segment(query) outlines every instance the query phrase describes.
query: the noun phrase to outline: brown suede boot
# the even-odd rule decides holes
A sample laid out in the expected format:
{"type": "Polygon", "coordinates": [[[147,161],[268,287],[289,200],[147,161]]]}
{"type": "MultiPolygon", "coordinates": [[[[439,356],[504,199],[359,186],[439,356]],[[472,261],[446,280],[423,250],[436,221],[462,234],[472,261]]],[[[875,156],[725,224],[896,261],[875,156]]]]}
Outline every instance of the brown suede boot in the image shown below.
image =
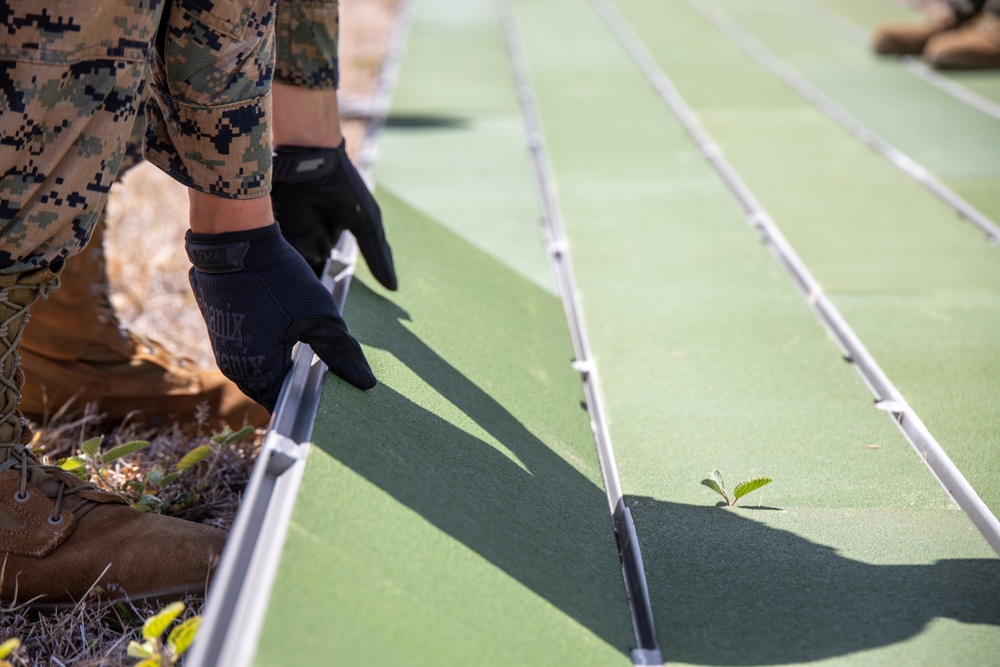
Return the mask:
{"type": "Polygon", "coordinates": [[[954,30],[971,18],[958,12],[946,3],[930,5],[926,11],[925,21],[921,23],[891,24],[880,26],[873,32],[872,47],[876,53],[888,55],[921,55],[931,37],[954,30]]]}
{"type": "Polygon", "coordinates": [[[22,342],[22,366],[28,378],[21,404],[24,413],[37,418],[49,414],[75,398],[78,410],[91,401],[111,420],[119,420],[136,410],[139,418],[154,424],[172,420],[191,421],[199,404],[207,404],[212,421],[238,427],[245,423],[263,427],[269,419],[267,411],[245,395],[219,371],[202,371],[192,362],[169,353],[162,345],[139,337],[124,327],[115,315],[110,303],[103,250],[103,224],[98,224],[86,249],[67,262],[60,288],[32,309],[32,326],[22,342]]]}
{"type": "Polygon", "coordinates": [[[938,35],[930,40],[924,52],[925,58],[930,65],[938,69],[989,69],[1000,68],[1000,15],[984,11],[973,21],[961,29],[938,35]]]}
{"type": "Polygon", "coordinates": [[[0,603],[6,607],[27,603],[36,608],[49,609],[72,605],[100,586],[104,598],[163,599],[202,591],[226,541],[224,532],[207,526],[133,510],[114,494],[107,493],[56,467],[41,464],[25,445],[31,440],[27,424],[17,409],[18,393],[24,378],[18,366],[17,349],[30,306],[58,284],[57,276],[47,268],[19,275],[0,277],[0,482],[0,603]]]}

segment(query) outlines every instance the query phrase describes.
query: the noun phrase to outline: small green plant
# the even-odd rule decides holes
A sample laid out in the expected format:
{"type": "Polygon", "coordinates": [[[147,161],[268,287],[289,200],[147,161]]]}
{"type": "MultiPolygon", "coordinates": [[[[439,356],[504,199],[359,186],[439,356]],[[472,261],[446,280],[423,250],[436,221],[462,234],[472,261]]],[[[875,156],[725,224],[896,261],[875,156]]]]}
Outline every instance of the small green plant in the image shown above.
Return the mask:
{"type": "Polygon", "coordinates": [[[200,445],[188,453],[178,461],[173,471],[168,472],[162,465],[157,464],[146,474],[144,479],[134,479],[127,481],[122,488],[138,499],[133,502],[133,506],[142,511],[161,511],[171,504],[163,500],[157,495],[161,490],[176,480],[185,472],[195,466],[208,456],[213,453],[213,449],[207,445],[200,445]]]}
{"type": "Polygon", "coordinates": [[[150,442],[140,440],[130,442],[114,447],[106,452],[101,453],[101,446],[104,436],[98,436],[85,441],[81,446],[81,454],[64,459],[58,462],[60,467],[85,479],[89,476],[95,476],[102,485],[113,491],[112,487],[107,481],[107,472],[109,464],[116,460],[149,446],[150,442]]]}
{"type": "Polygon", "coordinates": [[[736,486],[733,492],[732,499],[727,492],[721,474],[719,470],[714,470],[710,474],[708,478],[702,480],[701,484],[709,488],[719,494],[725,499],[727,506],[735,506],[738,500],[751,492],[756,490],[774,481],[771,477],[758,477],[742,482],[736,486]]]}
{"type": "Polygon", "coordinates": [[[115,492],[127,499],[135,509],[150,512],[164,512],[167,508],[180,509],[198,503],[201,493],[211,481],[211,473],[225,446],[254,433],[254,428],[250,426],[234,432],[227,426],[224,430],[211,436],[211,444],[204,444],[194,448],[181,458],[171,470],[170,465],[156,464],[144,475],[132,475],[116,489],[113,479],[109,479],[109,465],[114,461],[149,446],[148,441],[135,441],[101,452],[102,437],[91,438],[81,445],[81,454],[59,460],[58,465],[84,479],[91,479],[109,491],[115,492]],[[195,467],[209,456],[213,456],[196,483],[179,498],[171,502],[160,497],[162,490],[178,479],[185,472],[195,467]]]}
{"type": "Polygon", "coordinates": [[[198,485],[198,489],[202,490],[209,484],[212,471],[222,453],[223,449],[230,444],[254,433],[254,427],[247,426],[240,430],[234,432],[227,425],[223,431],[213,434],[210,439],[215,446],[203,445],[190,452],[185,458],[194,457],[193,465],[199,462],[213,452],[215,454],[203,474],[198,485]]]}
{"type": "Polygon", "coordinates": [[[212,473],[226,446],[238,440],[254,433],[254,428],[250,425],[234,433],[227,425],[223,431],[215,433],[211,436],[211,444],[202,444],[183,457],[176,467],[182,472],[195,466],[211,456],[196,484],[191,484],[189,489],[177,499],[175,506],[180,508],[193,506],[200,502],[202,493],[212,482],[212,473]]]}
{"type": "Polygon", "coordinates": [[[144,642],[131,641],[127,649],[127,654],[131,657],[141,659],[134,667],[171,667],[177,664],[181,656],[188,650],[194,639],[201,621],[201,616],[194,616],[174,626],[164,641],[163,635],[179,615],[183,612],[185,605],[181,602],[174,602],[146,620],[142,630],[144,642]]]}
{"type": "Polygon", "coordinates": [[[12,663],[7,658],[11,657],[14,652],[20,647],[20,641],[15,638],[7,640],[0,645],[0,667],[12,667],[12,663]]]}

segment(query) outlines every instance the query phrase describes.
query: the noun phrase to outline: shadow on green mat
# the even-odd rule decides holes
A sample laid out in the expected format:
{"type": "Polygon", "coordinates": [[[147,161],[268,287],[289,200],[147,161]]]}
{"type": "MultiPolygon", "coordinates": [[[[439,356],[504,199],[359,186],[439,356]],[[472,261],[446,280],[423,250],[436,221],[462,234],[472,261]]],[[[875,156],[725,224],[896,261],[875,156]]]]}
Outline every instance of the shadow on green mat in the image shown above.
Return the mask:
{"type": "MultiPolygon", "coordinates": [[[[621,621],[626,615],[620,576],[609,554],[607,513],[603,491],[553,452],[489,394],[459,372],[405,326],[406,312],[357,281],[352,288],[355,312],[364,312],[361,334],[367,344],[388,351],[437,392],[505,446],[524,467],[500,451],[384,384],[364,394],[330,378],[340,415],[344,409],[358,417],[338,423],[336,442],[316,445],[541,596],[613,647],[626,653],[632,640],[621,621]]],[[[872,565],[840,556],[833,549],[754,521],[750,509],[739,512],[644,499],[634,511],[651,587],[661,646],[668,661],[707,665],[771,665],[813,661],[901,642],[920,633],[930,620],[941,617],[979,624],[1000,625],[1000,560],[949,560],[930,565],[872,565]]]]}
{"type": "Polygon", "coordinates": [[[391,129],[422,130],[459,129],[467,127],[470,123],[468,119],[453,116],[420,114],[392,114],[385,120],[384,127],[391,129]]]}
{"type": "MultiPolygon", "coordinates": [[[[400,308],[356,279],[351,288],[352,331],[367,344],[390,352],[424,382],[507,448],[517,460],[383,383],[368,392],[360,392],[331,376],[325,392],[336,402],[336,413],[353,415],[328,427],[317,421],[317,429],[336,433],[335,438],[314,444],[539,595],[615,649],[627,654],[633,637],[604,492],[542,442],[500,403],[448,363],[403,324],[410,317],[400,308]]],[[[431,394],[425,388],[406,387],[407,393],[431,394]]],[[[486,590],[462,592],[466,595],[491,595],[486,590]]]]}
{"type": "MultiPolygon", "coordinates": [[[[941,560],[931,565],[874,565],[841,556],[834,549],[755,521],[753,509],[733,510],[631,498],[639,504],[633,510],[653,599],[660,641],[667,661],[704,665],[774,665],[814,661],[899,643],[918,635],[936,617],[973,624],[1000,626],[1000,559],[941,560]]],[[[1000,647],[1000,635],[992,634],[992,644],[973,651],[992,656],[1000,647]]],[[[971,664],[960,659],[966,647],[950,646],[950,664],[971,664]]],[[[934,664],[934,660],[924,655],[922,664],[934,664]]]]}

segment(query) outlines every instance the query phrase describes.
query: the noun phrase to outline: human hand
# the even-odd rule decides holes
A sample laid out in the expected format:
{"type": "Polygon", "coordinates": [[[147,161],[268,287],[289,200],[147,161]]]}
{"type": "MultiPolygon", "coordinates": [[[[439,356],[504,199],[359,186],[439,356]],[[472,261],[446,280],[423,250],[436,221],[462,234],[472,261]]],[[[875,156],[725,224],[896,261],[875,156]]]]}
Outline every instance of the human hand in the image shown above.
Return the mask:
{"type": "Polygon", "coordinates": [[[390,247],[385,238],[379,207],[364,181],[348,157],[344,143],[337,149],[278,146],[273,159],[273,180],[271,196],[276,218],[286,239],[306,260],[316,275],[320,275],[333,247],[344,229],[350,230],[357,240],[360,250],[375,278],[388,289],[396,290],[397,281],[390,247]]]}
{"type": "Polygon", "coordinates": [[[270,411],[274,409],[283,380],[291,365],[291,350],[298,341],[306,342],[335,374],[361,389],[375,387],[376,380],[358,342],[350,335],[330,293],[325,289],[300,255],[283,238],[275,224],[259,229],[218,234],[199,234],[189,231],[186,236],[186,249],[193,266],[189,273],[189,280],[208,329],[213,351],[220,370],[245,393],[270,411]]]}

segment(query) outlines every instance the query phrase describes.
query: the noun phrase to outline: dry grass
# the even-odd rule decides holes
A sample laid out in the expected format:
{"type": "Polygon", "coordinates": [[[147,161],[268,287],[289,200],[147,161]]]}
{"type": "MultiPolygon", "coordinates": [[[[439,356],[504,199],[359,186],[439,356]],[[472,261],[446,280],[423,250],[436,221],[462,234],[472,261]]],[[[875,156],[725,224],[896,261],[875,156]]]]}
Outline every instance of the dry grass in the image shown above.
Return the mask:
{"type": "MultiPolygon", "coordinates": [[[[121,320],[138,333],[159,341],[176,354],[190,358],[203,368],[214,368],[206,331],[187,282],[188,261],[183,249],[183,235],[188,226],[186,189],[148,164],[140,164],[123,176],[110,194],[106,245],[112,301],[121,320]]],[[[125,654],[128,642],[140,639],[142,620],[157,610],[136,604],[121,604],[108,608],[87,600],[72,611],[37,617],[22,610],[0,610],[0,641],[16,636],[23,644],[11,660],[14,665],[88,666],[114,667],[136,663],[125,654]]],[[[112,465],[103,482],[137,500],[131,481],[141,482],[157,466],[172,470],[183,455],[211,439],[205,423],[178,424],[152,431],[127,422],[108,430],[95,413],[86,410],[83,417],[72,420],[57,415],[46,424],[35,425],[36,445],[51,462],[78,453],[80,445],[91,436],[104,435],[104,449],[135,440],[150,440],[150,447],[112,465]]],[[[171,485],[157,491],[164,513],[229,529],[264,434],[260,433],[223,447],[208,473],[207,462],[189,471],[171,485]]],[[[341,0],[341,96],[362,99],[370,96],[392,27],[398,0],[341,0]]],[[[346,119],[343,127],[350,148],[357,150],[364,132],[364,122],[346,119]]],[[[201,613],[202,600],[189,597],[185,616],[201,613]]]]}
{"type": "MultiPolygon", "coordinates": [[[[4,636],[14,636],[20,638],[21,646],[11,660],[11,664],[21,667],[42,665],[64,667],[116,667],[135,664],[135,660],[127,657],[127,647],[130,641],[142,641],[142,621],[157,610],[147,606],[124,603],[102,609],[91,603],[83,603],[72,611],[46,616],[33,617],[22,613],[4,613],[4,636]]],[[[181,620],[197,614],[200,601],[194,597],[184,601],[186,608],[181,620]]]]}

